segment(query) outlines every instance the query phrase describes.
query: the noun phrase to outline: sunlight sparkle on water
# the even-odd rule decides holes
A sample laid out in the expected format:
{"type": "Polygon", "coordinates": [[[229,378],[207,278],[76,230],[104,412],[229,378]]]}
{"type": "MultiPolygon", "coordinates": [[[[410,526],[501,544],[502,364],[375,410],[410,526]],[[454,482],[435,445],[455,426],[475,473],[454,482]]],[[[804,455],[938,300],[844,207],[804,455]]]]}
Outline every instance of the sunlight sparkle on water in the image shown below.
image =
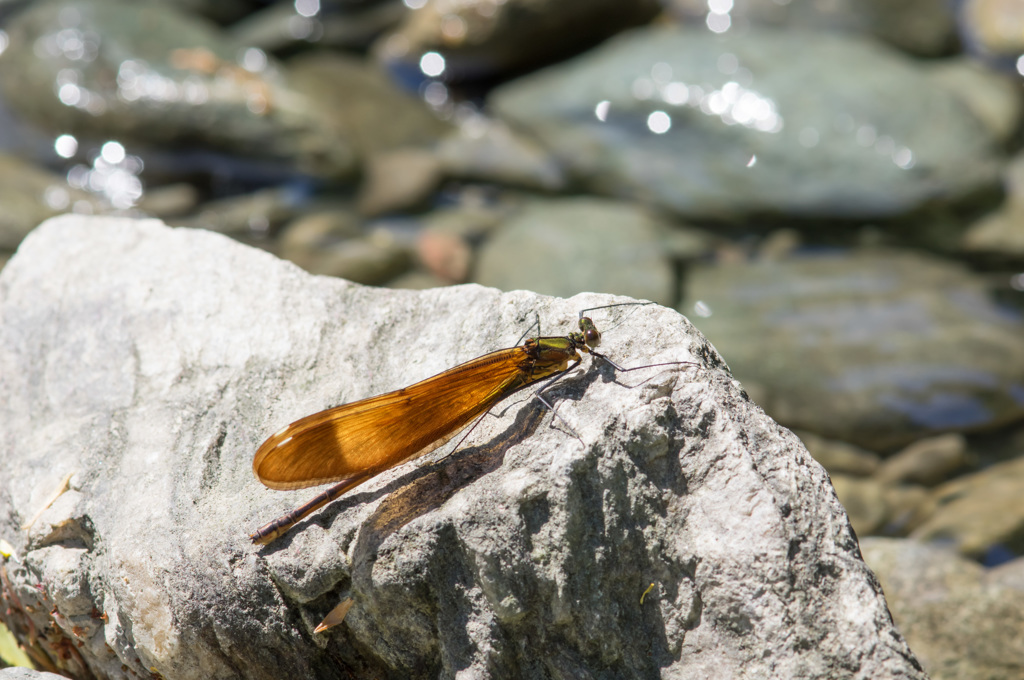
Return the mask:
{"type": "Polygon", "coordinates": [[[126,152],[123,145],[116,141],[107,141],[101,148],[100,155],[104,161],[113,165],[121,163],[126,158],[126,152]]]}
{"type": "Polygon", "coordinates": [[[656,134],[664,134],[670,130],[672,123],[671,118],[665,111],[656,110],[649,114],[647,121],[647,125],[650,131],[656,134]]]}
{"type": "Polygon", "coordinates": [[[292,15],[289,19],[286,25],[288,33],[291,37],[297,40],[304,40],[312,38],[315,30],[319,23],[307,17],[296,15],[292,15]]]}
{"type": "Polygon", "coordinates": [[[73,135],[67,134],[62,134],[55,139],[54,146],[55,152],[60,156],[64,158],[71,158],[77,153],[78,147],[78,141],[73,135]]]}
{"type": "Polygon", "coordinates": [[[268,61],[266,53],[261,49],[253,47],[242,49],[238,59],[239,64],[247,71],[254,73],[258,73],[263,71],[267,68],[268,61]]]}
{"type": "Polygon", "coordinates": [[[663,100],[669,104],[679,106],[686,104],[689,98],[689,89],[685,83],[675,81],[667,84],[662,88],[661,93],[663,100]]]}
{"type": "Polygon", "coordinates": [[[432,107],[439,108],[447,103],[449,96],[448,89],[443,83],[435,81],[427,84],[423,91],[423,100],[432,107]]]}
{"type": "Polygon", "coordinates": [[[731,26],[731,18],[729,14],[720,14],[712,12],[709,12],[706,19],[706,24],[709,30],[715,33],[723,33],[729,30],[731,26]]]}
{"type": "MultiPolygon", "coordinates": [[[[104,198],[116,209],[128,209],[134,206],[143,195],[143,185],[138,175],[143,171],[143,161],[136,156],[127,154],[124,145],[114,140],[110,140],[104,144],[95,156],[91,167],[80,163],[67,172],[67,182],[72,188],[85,189],[104,198]]],[[[79,209],[76,204],[75,211],[79,209]]]]}
{"type": "Polygon", "coordinates": [[[295,0],[294,5],[296,13],[301,16],[306,17],[312,17],[316,15],[320,12],[320,0],[295,0]]]}
{"type": "Polygon", "coordinates": [[[423,74],[429,77],[437,77],[444,73],[446,65],[444,57],[440,54],[432,51],[424,54],[421,58],[419,64],[421,70],[423,74]]]}
{"type": "Polygon", "coordinates": [[[893,162],[900,168],[907,170],[913,167],[915,163],[914,155],[910,149],[905,147],[902,147],[894,152],[892,156],[893,162]]]}
{"type": "Polygon", "coordinates": [[[62,211],[67,209],[70,205],[70,195],[68,191],[65,187],[57,185],[50,185],[45,190],[43,194],[43,201],[51,210],[62,211]]]}
{"type": "Polygon", "coordinates": [[[453,14],[443,17],[441,24],[441,33],[443,38],[448,41],[459,42],[465,37],[468,31],[468,26],[466,22],[462,17],[453,14]]]}

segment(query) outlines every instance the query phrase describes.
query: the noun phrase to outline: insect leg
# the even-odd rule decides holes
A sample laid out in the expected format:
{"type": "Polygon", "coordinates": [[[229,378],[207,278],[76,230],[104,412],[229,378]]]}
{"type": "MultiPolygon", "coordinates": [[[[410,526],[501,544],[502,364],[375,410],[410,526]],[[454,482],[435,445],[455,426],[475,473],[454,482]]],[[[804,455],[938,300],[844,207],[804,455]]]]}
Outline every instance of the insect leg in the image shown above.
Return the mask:
{"type": "Polygon", "coordinates": [[[553,416],[561,420],[577,439],[582,440],[573,427],[563,418],[557,412],[556,407],[546,400],[543,395],[543,392],[551,387],[554,383],[567,375],[580,364],[581,359],[578,359],[563,371],[545,380],[543,386],[533,395],[538,400],[552,412],[553,416]]]}
{"type": "Polygon", "coordinates": [[[627,372],[648,368],[665,366],[686,365],[699,366],[699,363],[688,361],[677,361],[652,364],[627,368],[621,366],[609,358],[608,356],[593,350],[589,350],[591,355],[606,362],[618,371],[627,372]]]}

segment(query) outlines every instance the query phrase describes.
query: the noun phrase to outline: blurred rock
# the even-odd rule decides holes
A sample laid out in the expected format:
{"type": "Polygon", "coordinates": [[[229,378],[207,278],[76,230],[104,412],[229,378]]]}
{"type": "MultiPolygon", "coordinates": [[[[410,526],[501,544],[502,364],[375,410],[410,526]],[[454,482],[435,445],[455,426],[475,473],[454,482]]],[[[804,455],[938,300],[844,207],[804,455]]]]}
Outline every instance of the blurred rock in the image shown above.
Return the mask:
{"type": "Polygon", "coordinates": [[[1018,154],[1004,169],[1004,184],[1006,192],[1006,201],[998,210],[982,218],[970,226],[964,234],[962,244],[963,250],[969,254],[983,256],[1001,261],[1017,261],[1024,260],[1024,155],[1018,154]]]}
{"type": "Polygon", "coordinates": [[[354,211],[341,206],[315,209],[290,221],[281,231],[278,236],[280,256],[293,261],[303,253],[334,243],[363,236],[364,232],[361,219],[354,211]]]}
{"type": "Polygon", "coordinates": [[[420,261],[434,276],[448,284],[465,282],[468,278],[472,261],[472,250],[468,242],[455,233],[435,229],[422,231],[417,240],[417,253],[420,261]]]}
{"type": "Polygon", "coordinates": [[[884,526],[879,533],[891,536],[907,536],[915,526],[914,522],[918,520],[919,509],[928,503],[930,491],[923,486],[902,484],[883,486],[883,502],[886,508],[887,518],[884,526]]]}
{"type": "Polygon", "coordinates": [[[166,0],[166,4],[172,5],[187,13],[193,13],[207,18],[221,24],[225,24],[236,21],[252,10],[251,4],[245,0],[166,0]]]}
{"type": "Polygon", "coordinates": [[[339,48],[347,50],[365,50],[381,33],[397,25],[410,10],[399,0],[389,0],[369,3],[322,0],[319,4],[320,11],[312,17],[298,14],[294,2],[278,2],[251,14],[227,29],[229,35],[238,42],[273,52],[305,47],[312,43],[321,48],[339,48]]]}
{"type": "Polygon", "coordinates": [[[803,242],[803,238],[797,230],[789,228],[776,229],[765,235],[758,245],[755,258],[763,261],[778,260],[790,257],[797,253],[803,242]]]}
{"type": "Polygon", "coordinates": [[[449,286],[450,282],[429,272],[418,270],[412,270],[389,281],[386,285],[391,288],[414,290],[424,290],[449,286]]]}
{"type": "Polygon", "coordinates": [[[911,537],[924,541],[935,541],[950,545],[963,555],[983,559],[989,551],[1006,549],[1017,555],[1024,554],[1024,485],[1024,456],[1017,459],[997,464],[975,473],[958,477],[934,489],[926,503],[918,511],[919,522],[911,537]]]}
{"type": "Polygon", "coordinates": [[[466,0],[454,3],[443,0],[430,0],[421,7],[409,13],[397,31],[382,39],[374,49],[377,58],[394,68],[401,66],[417,70],[422,55],[432,51],[440,53],[445,59],[444,77],[446,81],[491,80],[543,65],[579,52],[626,28],[648,22],[659,12],[660,4],[654,0],[640,0],[624,3],[613,0],[466,0]]]}
{"type": "Polygon", "coordinates": [[[148,215],[161,218],[174,217],[186,214],[193,211],[198,206],[199,198],[198,190],[193,184],[177,183],[147,189],[136,206],[141,211],[148,215]]]}
{"type": "Polygon", "coordinates": [[[985,570],[976,563],[958,556],[953,552],[903,539],[866,538],[861,540],[861,549],[865,559],[877,576],[886,594],[895,624],[906,637],[932,680],[1018,680],[1021,676],[1021,650],[1024,646],[1024,592],[1007,587],[999,587],[987,581],[985,570]]]}
{"type": "Polygon", "coordinates": [[[884,490],[882,484],[872,479],[863,479],[850,477],[840,474],[831,474],[831,480],[840,501],[850,517],[850,522],[859,537],[863,537],[876,532],[883,527],[889,518],[889,513],[885,503],[884,490]]]}
{"type": "MultiPolygon", "coordinates": [[[[431,286],[426,286],[413,282],[418,287],[424,287],[465,282],[470,275],[474,262],[474,249],[503,224],[510,214],[514,214],[522,201],[513,199],[498,203],[479,203],[469,197],[465,200],[454,206],[435,209],[421,216],[416,248],[420,264],[432,273],[431,286]]],[[[406,283],[400,287],[413,287],[406,283]]]]}
{"type": "Polygon", "coordinates": [[[200,228],[239,237],[266,238],[289,220],[298,215],[305,199],[302,193],[290,187],[273,187],[238,196],[233,196],[202,203],[198,214],[174,218],[173,223],[177,226],[200,228]]]}
{"type": "Polygon", "coordinates": [[[333,235],[325,234],[321,242],[308,241],[304,247],[293,242],[287,249],[287,258],[312,274],[333,276],[368,285],[383,285],[406,272],[412,267],[414,260],[414,245],[383,229],[375,229],[365,236],[340,240],[333,235]]]}
{"type": "Polygon", "coordinates": [[[502,122],[489,120],[481,116],[474,116],[471,120],[460,125],[458,129],[442,139],[435,153],[447,176],[454,178],[496,183],[502,185],[551,192],[564,189],[568,183],[565,173],[549,152],[535,141],[514,132],[502,122]]]}
{"type": "Polygon", "coordinates": [[[1002,564],[989,570],[987,574],[987,581],[991,584],[1001,587],[1007,587],[1019,591],[1024,591],[1024,557],[1022,557],[1002,564]]]}
{"type": "MultiPolygon", "coordinates": [[[[891,2],[887,0],[789,0],[734,0],[726,16],[733,26],[743,31],[747,26],[785,28],[797,28],[809,31],[826,32],[830,31],[868,34],[910,53],[923,56],[937,56],[950,53],[957,45],[957,27],[953,9],[946,0],[909,0],[902,2],[891,2]]],[[[668,12],[687,21],[706,21],[713,24],[715,17],[708,19],[709,12],[707,0],[665,0],[668,12]]]]}
{"type": "Polygon", "coordinates": [[[338,134],[301,93],[290,86],[286,72],[263,52],[234,43],[213,25],[175,10],[169,3],[141,3],[118,0],[47,0],[31,4],[7,24],[11,44],[0,58],[0,84],[7,101],[24,117],[55,132],[168,146],[192,145],[289,162],[308,173],[345,177],[355,169],[351,140],[338,134]]]}
{"type": "Polygon", "coordinates": [[[965,31],[971,44],[982,53],[1015,57],[1019,57],[1024,50],[1024,10],[1018,0],[965,0],[962,6],[961,14],[965,31]]]}
{"type": "MultiPolygon", "coordinates": [[[[539,316],[556,329],[571,327],[579,309],[628,300],[595,295],[562,300],[469,286],[416,293],[364,287],[315,276],[216,234],[143,222],[57,218],[34,232],[0,276],[0,478],[19,480],[0,495],[0,537],[14,545],[4,573],[20,599],[0,616],[27,622],[71,647],[94,677],[232,678],[477,676],[528,677],[634,676],[846,678],[925,678],[896,628],[824,472],[794,438],[745,397],[711,346],[676,312],[654,306],[630,307],[625,328],[622,308],[602,310],[603,350],[618,359],[695,360],[701,367],[661,369],[635,382],[599,363],[567,378],[547,392],[574,433],[568,434],[526,391],[483,419],[460,450],[427,466],[409,465],[384,473],[264,549],[251,545],[247,532],[314,494],[266,490],[252,477],[252,451],[283,423],[330,406],[407,385],[496,347],[496,333],[539,316]],[[343,624],[321,637],[311,631],[340,600],[351,597],[355,602],[343,624]],[[39,510],[68,471],[72,486],[25,533],[16,526],[39,510]],[[77,617],[92,604],[108,618],[77,617]]],[[[61,670],[72,665],[56,648],[46,653],[61,670]]]]}
{"type": "Polygon", "coordinates": [[[1012,146],[1014,137],[1020,130],[1024,105],[1019,78],[991,70],[984,64],[974,60],[960,58],[943,60],[930,64],[929,77],[946,88],[964,104],[986,128],[996,141],[1007,146],[1012,146]]]}
{"type": "Polygon", "coordinates": [[[458,205],[436,209],[421,216],[422,232],[435,232],[457,236],[471,245],[479,244],[498,229],[510,216],[521,210],[524,199],[519,196],[503,202],[490,203],[471,200],[461,201],[458,205]]]}
{"type": "Polygon", "coordinates": [[[0,250],[14,250],[25,236],[48,217],[74,210],[100,213],[110,210],[100,200],[84,191],[71,188],[64,177],[37,167],[16,157],[0,153],[0,250]]]}
{"type": "Polygon", "coordinates": [[[1024,417],[1024,323],[1018,315],[990,300],[984,280],[955,264],[906,251],[868,250],[844,253],[811,254],[775,262],[692,266],[685,288],[688,300],[680,309],[697,311],[696,323],[724,355],[736,375],[768,411],[784,425],[882,452],[934,434],[996,428],[1024,417]]]}
{"type": "Polygon", "coordinates": [[[844,474],[856,477],[864,477],[873,474],[880,464],[880,457],[876,453],[868,451],[845,442],[829,440],[807,431],[797,431],[796,433],[807,448],[810,454],[831,474],[844,474]]]}
{"type": "Polygon", "coordinates": [[[851,219],[894,217],[923,207],[976,201],[993,193],[998,185],[997,141],[955,94],[928,77],[922,64],[872,41],[835,34],[792,31],[769,31],[716,35],[703,29],[635,29],[578,58],[497,88],[487,100],[497,115],[537,136],[589,191],[649,201],[684,216],[736,221],[769,215],[851,219]]]}
{"type": "Polygon", "coordinates": [[[301,55],[288,61],[291,83],[332,127],[334,134],[349,140],[360,157],[365,159],[374,153],[408,147],[431,147],[452,128],[449,124],[442,121],[420,100],[399,89],[382,70],[362,59],[330,52],[315,52],[301,55]]]}
{"type": "Polygon", "coordinates": [[[663,252],[662,239],[672,228],[631,204],[593,198],[569,198],[556,200],[535,200],[527,202],[521,212],[512,216],[481,248],[473,278],[475,282],[505,290],[525,289],[566,297],[581,292],[606,292],[664,303],[672,302],[674,278],[672,264],[663,252]]]}
{"type": "Polygon", "coordinates": [[[875,477],[880,482],[888,484],[895,483],[909,483],[927,486],[934,486],[948,479],[965,468],[969,463],[966,441],[962,435],[952,433],[918,440],[883,462],[875,477]]]}
{"type": "Polygon", "coordinates": [[[371,154],[366,161],[357,203],[360,214],[371,217],[393,212],[410,211],[427,206],[442,181],[442,169],[436,158],[426,150],[405,148],[371,154]]]}

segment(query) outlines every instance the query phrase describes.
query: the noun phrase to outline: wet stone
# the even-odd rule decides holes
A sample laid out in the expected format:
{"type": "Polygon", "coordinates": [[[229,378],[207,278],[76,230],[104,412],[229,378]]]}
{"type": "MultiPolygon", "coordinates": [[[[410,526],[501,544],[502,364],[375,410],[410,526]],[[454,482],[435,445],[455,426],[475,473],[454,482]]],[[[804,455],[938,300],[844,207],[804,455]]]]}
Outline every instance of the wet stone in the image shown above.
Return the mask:
{"type": "Polygon", "coordinates": [[[409,10],[400,0],[386,0],[372,3],[348,2],[323,2],[323,10],[314,17],[306,17],[298,14],[293,2],[274,3],[252,14],[228,27],[228,33],[237,41],[277,53],[297,47],[305,47],[313,40],[320,47],[338,47],[349,50],[364,50],[384,31],[395,26],[409,10]]]}
{"type": "Polygon", "coordinates": [[[497,114],[537,135],[590,191],[650,201],[685,216],[735,220],[757,215],[850,218],[899,216],[934,201],[947,202],[973,197],[998,185],[998,164],[992,134],[949,89],[927,77],[927,71],[916,62],[873,41],[847,36],[794,31],[756,31],[718,35],[700,29],[643,28],[615,38],[585,55],[498,88],[488,100],[497,114]]]}
{"type": "Polygon", "coordinates": [[[452,127],[437,117],[423,101],[400,89],[381,69],[359,58],[325,52],[306,53],[288,61],[289,81],[302,95],[304,104],[317,112],[318,116],[328,122],[334,134],[349,140],[359,157],[364,159],[374,153],[406,147],[430,147],[452,127]]]}
{"type": "Polygon", "coordinates": [[[445,61],[444,77],[458,81],[495,78],[542,65],[590,47],[628,27],[646,23],[660,11],[660,4],[654,0],[636,0],[626,3],[609,0],[461,0],[456,3],[430,2],[407,14],[404,21],[392,34],[381,39],[373,50],[377,58],[392,68],[416,68],[423,53],[434,51],[441,53],[445,61]]]}
{"type": "Polygon", "coordinates": [[[534,140],[517,133],[501,122],[488,120],[481,116],[476,116],[442,139],[435,151],[436,156],[447,174],[453,178],[493,182],[503,185],[546,191],[556,191],[564,189],[569,182],[562,167],[546,149],[534,140]]]}
{"type": "MultiPolygon", "coordinates": [[[[950,52],[957,44],[957,27],[952,8],[946,0],[906,0],[894,3],[887,0],[831,0],[824,2],[817,0],[735,0],[729,13],[733,25],[752,24],[756,26],[783,28],[798,28],[809,31],[863,33],[868,34],[910,53],[925,56],[939,56],[950,52]]],[[[666,7],[673,16],[688,21],[707,21],[708,7],[706,0],[665,0],[666,7]]]]}
{"type": "Polygon", "coordinates": [[[600,199],[531,200],[483,245],[479,256],[474,281],[505,290],[528,289],[552,295],[568,297],[580,292],[608,292],[664,303],[671,301],[674,277],[671,263],[662,251],[661,239],[671,229],[633,205],[600,199]]]}
{"type": "Polygon", "coordinates": [[[289,161],[306,172],[343,177],[354,170],[354,156],[348,139],[338,135],[307,99],[290,86],[287,72],[263,52],[234,42],[213,25],[174,9],[171,3],[138,3],[115,0],[51,0],[31,4],[6,25],[11,43],[0,58],[0,82],[7,101],[21,116],[55,132],[164,145],[190,144],[252,156],[289,161]]]}
{"type": "Polygon", "coordinates": [[[877,451],[889,450],[933,434],[992,428],[1024,417],[1024,325],[1018,315],[996,305],[989,299],[982,280],[953,264],[909,252],[888,250],[880,251],[810,255],[772,262],[694,266],[686,284],[688,302],[682,307],[722,353],[750,394],[782,424],[877,451]]]}

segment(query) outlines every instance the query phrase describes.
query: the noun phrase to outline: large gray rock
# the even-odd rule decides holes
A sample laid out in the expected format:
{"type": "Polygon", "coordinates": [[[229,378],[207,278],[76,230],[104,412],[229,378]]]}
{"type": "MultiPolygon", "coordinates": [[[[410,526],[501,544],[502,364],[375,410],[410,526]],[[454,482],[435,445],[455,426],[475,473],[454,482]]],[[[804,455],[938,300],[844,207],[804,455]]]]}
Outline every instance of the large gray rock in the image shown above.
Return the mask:
{"type": "Polygon", "coordinates": [[[382,475],[265,548],[252,547],[246,534],[314,493],[269,491],[251,476],[252,453],[264,438],[293,419],[335,404],[399,387],[513,341],[539,316],[549,334],[571,327],[578,309],[616,301],[593,293],[562,300],[468,286],[419,292],[369,289],[336,279],[320,278],[214,233],[167,229],[158,222],[70,217],[51,220],[29,236],[0,278],[0,536],[15,549],[3,568],[18,602],[5,617],[12,630],[62,665],[84,664],[101,678],[156,674],[171,678],[379,677],[484,677],[925,678],[896,628],[825,473],[795,438],[748,400],[709,345],[677,312],[654,306],[596,310],[607,353],[626,365],[691,360],[700,367],[660,367],[618,375],[609,367],[588,365],[547,393],[558,404],[558,421],[524,391],[484,418],[457,452],[427,467],[408,465],[382,475]],[[345,597],[356,602],[342,625],[315,636],[315,625],[345,597]],[[71,487],[21,532],[69,473],[71,487]]]}

